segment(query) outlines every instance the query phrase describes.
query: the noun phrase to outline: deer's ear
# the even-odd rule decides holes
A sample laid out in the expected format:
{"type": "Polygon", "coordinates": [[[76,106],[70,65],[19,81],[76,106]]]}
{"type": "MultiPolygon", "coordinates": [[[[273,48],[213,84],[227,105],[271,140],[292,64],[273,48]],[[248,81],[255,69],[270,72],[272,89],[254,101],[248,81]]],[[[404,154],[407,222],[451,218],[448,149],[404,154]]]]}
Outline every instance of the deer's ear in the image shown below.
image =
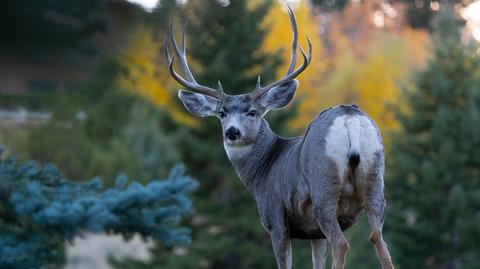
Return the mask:
{"type": "Polygon", "coordinates": [[[203,117],[210,116],[215,116],[217,108],[220,102],[220,101],[214,98],[205,95],[183,90],[180,90],[178,95],[181,100],[188,111],[193,114],[197,116],[203,117]]]}
{"type": "Polygon", "coordinates": [[[260,105],[269,110],[282,108],[289,104],[292,100],[295,94],[298,84],[297,80],[293,80],[280,85],[273,88],[261,96],[259,100],[260,101],[260,105]]]}

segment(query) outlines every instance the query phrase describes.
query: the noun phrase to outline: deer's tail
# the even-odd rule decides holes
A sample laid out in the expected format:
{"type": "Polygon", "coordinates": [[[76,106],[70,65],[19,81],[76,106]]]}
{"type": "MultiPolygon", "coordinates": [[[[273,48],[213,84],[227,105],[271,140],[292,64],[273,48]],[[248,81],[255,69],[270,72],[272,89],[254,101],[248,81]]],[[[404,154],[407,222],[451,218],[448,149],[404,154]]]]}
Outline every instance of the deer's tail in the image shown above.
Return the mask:
{"type": "Polygon", "coordinates": [[[354,116],[349,118],[346,122],[346,127],[348,131],[350,146],[348,156],[348,162],[350,169],[351,167],[352,172],[357,168],[360,162],[360,129],[361,131],[360,121],[354,116]]]}

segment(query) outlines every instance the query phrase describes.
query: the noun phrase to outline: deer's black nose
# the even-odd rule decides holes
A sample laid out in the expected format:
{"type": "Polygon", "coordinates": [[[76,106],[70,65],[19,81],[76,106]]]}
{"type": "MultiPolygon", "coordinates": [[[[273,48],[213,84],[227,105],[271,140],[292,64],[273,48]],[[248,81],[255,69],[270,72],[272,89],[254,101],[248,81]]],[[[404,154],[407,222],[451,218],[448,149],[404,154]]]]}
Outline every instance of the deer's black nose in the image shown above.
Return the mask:
{"type": "Polygon", "coordinates": [[[234,127],[231,127],[227,129],[225,133],[225,137],[228,139],[233,141],[239,138],[241,134],[239,130],[234,127]]]}

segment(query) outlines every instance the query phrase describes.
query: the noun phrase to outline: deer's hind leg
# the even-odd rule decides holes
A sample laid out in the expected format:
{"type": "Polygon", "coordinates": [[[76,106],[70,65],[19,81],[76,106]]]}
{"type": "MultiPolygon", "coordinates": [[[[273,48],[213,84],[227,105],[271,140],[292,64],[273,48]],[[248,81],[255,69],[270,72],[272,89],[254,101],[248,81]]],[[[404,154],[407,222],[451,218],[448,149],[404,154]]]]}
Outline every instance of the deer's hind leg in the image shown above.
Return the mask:
{"type": "Polygon", "coordinates": [[[367,176],[365,190],[365,208],[367,215],[369,224],[371,231],[369,240],[374,244],[375,251],[383,269],[392,269],[394,268],[387,245],[383,239],[382,232],[384,221],[384,213],[386,202],[384,198],[384,187],[383,176],[384,172],[383,155],[379,153],[375,155],[375,161],[373,167],[370,168],[370,172],[367,176]]]}
{"type": "Polygon", "coordinates": [[[339,225],[337,218],[337,206],[338,196],[328,190],[324,195],[320,195],[319,199],[315,203],[317,204],[315,209],[317,217],[317,222],[320,227],[322,231],[325,235],[332,248],[332,269],[344,269],[346,255],[349,248],[349,245],[339,225]]]}
{"type": "Polygon", "coordinates": [[[340,227],[337,216],[337,211],[339,198],[342,186],[342,181],[336,174],[335,168],[333,171],[328,171],[321,169],[316,170],[315,180],[309,180],[311,197],[314,207],[315,215],[319,226],[326,237],[332,248],[332,269],[344,269],[346,254],[349,248],[349,245],[340,227]]]}

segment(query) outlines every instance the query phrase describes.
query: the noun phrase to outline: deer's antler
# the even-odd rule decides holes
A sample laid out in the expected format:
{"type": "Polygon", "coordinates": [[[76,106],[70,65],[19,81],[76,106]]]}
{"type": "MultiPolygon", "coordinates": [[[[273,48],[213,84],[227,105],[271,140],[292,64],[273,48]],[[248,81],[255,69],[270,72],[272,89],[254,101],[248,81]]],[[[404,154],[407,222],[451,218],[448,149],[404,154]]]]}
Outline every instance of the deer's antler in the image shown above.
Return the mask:
{"type": "Polygon", "coordinates": [[[288,11],[292,28],[293,34],[293,39],[291,49],[291,53],[290,64],[288,69],[286,75],[279,80],[271,84],[264,87],[260,86],[260,76],[258,76],[257,85],[255,91],[250,94],[252,99],[256,99],[261,96],[274,87],[282,84],[292,80],[305,70],[308,65],[310,64],[312,56],[312,47],[310,39],[307,34],[308,48],[308,57],[305,53],[302,47],[300,46],[301,53],[303,57],[303,62],[301,66],[295,70],[296,60],[297,56],[298,38],[298,28],[295,16],[291,7],[288,4],[288,11]]]}
{"type": "Polygon", "coordinates": [[[170,28],[169,37],[165,38],[164,47],[164,52],[169,68],[171,74],[174,79],[191,91],[207,95],[220,100],[225,100],[226,96],[221,87],[221,85],[219,82],[219,89],[217,90],[198,84],[195,79],[188,66],[186,56],[186,51],[185,28],[182,34],[182,40],[181,49],[179,49],[176,40],[173,29],[173,24],[174,23],[170,22],[170,28]],[[183,73],[186,78],[182,78],[174,69],[174,62],[176,56],[180,66],[183,73]],[[168,47],[168,40],[169,38],[174,49],[175,55],[171,57],[168,47]]]}

